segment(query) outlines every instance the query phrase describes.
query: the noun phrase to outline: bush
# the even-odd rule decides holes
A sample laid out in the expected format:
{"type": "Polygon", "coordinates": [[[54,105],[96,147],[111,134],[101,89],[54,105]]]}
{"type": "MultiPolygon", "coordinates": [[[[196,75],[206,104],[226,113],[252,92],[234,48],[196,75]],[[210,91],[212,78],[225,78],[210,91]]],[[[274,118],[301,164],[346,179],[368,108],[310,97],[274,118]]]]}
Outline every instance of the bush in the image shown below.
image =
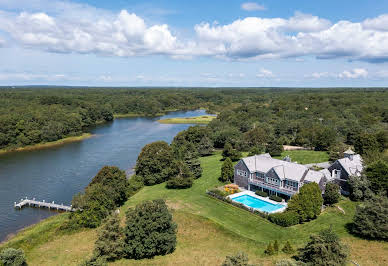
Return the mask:
{"type": "Polygon", "coordinates": [[[285,259],[281,260],[277,262],[276,262],[275,266],[301,266],[306,265],[303,262],[291,260],[292,259],[285,259]]]}
{"type": "Polygon", "coordinates": [[[388,240],[388,229],[387,225],[388,217],[388,198],[385,196],[377,196],[372,199],[365,202],[358,206],[355,214],[353,220],[352,232],[363,237],[374,239],[379,239],[388,240]]]}
{"type": "Polygon", "coordinates": [[[275,240],[273,247],[275,253],[277,254],[279,251],[279,245],[277,240],[275,240]]]}
{"type": "Polygon", "coordinates": [[[338,185],[334,183],[327,183],[325,189],[324,196],[323,194],[324,204],[328,205],[332,205],[338,202],[340,198],[340,189],[338,185]]]}
{"type": "Polygon", "coordinates": [[[219,179],[222,182],[226,182],[228,181],[233,182],[234,180],[234,169],[232,161],[228,156],[224,161],[221,170],[221,175],[219,179]]]}
{"type": "Polygon", "coordinates": [[[223,266],[249,266],[249,260],[248,256],[244,253],[243,252],[239,252],[235,255],[231,256],[227,256],[225,260],[222,265],[223,266]]]}
{"type": "Polygon", "coordinates": [[[4,265],[5,266],[14,266],[27,265],[25,255],[23,250],[21,249],[20,249],[7,248],[0,252],[0,263],[3,263],[4,265]]]}
{"type": "Polygon", "coordinates": [[[260,190],[256,190],[255,193],[256,195],[264,197],[268,197],[268,193],[260,190]]]}
{"type": "Polygon", "coordinates": [[[191,187],[193,183],[193,176],[189,168],[185,162],[181,161],[174,161],[171,172],[172,177],[167,181],[166,187],[170,189],[183,189],[191,187]]]}
{"type": "Polygon", "coordinates": [[[124,231],[124,251],[127,258],[133,259],[152,258],[158,255],[164,255],[174,252],[176,245],[176,239],[177,225],[172,221],[172,216],[169,212],[164,200],[155,200],[151,201],[146,201],[136,206],[136,209],[129,209],[126,214],[126,225],[124,231]]]}
{"type": "Polygon", "coordinates": [[[227,196],[228,195],[230,194],[225,191],[215,188],[214,188],[212,189],[209,191],[208,190],[208,194],[210,193],[212,194],[223,198],[227,196]]]}
{"type": "Polygon", "coordinates": [[[369,199],[373,196],[373,192],[370,188],[370,183],[368,179],[367,179],[365,175],[360,175],[362,176],[350,176],[348,181],[350,189],[350,199],[354,201],[362,201],[368,199],[369,199]]]}
{"type": "Polygon", "coordinates": [[[127,197],[128,198],[136,194],[140,189],[144,187],[143,180],[143,178],[136,175],[133,175],[129,180],[128,182],[127,197]]]}
{"type": "Polygon", "coordinates": [[[299,216],[296,212],[290,211],[286,211],[282,213],[280,213],[270,214],[269,217],[268,217],[271,222],[284,227],[287,227],[298,224],[299,222],[299,216]]]}
{"type": "Polygon", "coordinates": [[[288,240],[282,249],[283,252],[287,254],[291,254],[295,251],[294,250],[289,241],[288,240]]]}
{"type": "Polygon", "coordinates": [[[300,249],[298,255],[296,256],[297,260],[304,262],[307,265],[345,265],[347,259],[348,253],[346,246],[342,245],[338,236],[331,229],[327,229],[322,231],[317,235],[310,236],[310,242],[304,247],[300,249]]]}
{"type": "Polygon", "coordinates": [[[323,200],[320,189],[317,183],[313,182],[304,185],[301,187],[299,193],[295,194],[288,202],[288,206],[287,210],[296,212],[299,216],[299,221],[302,222],[308,221],[316,218],[320,214],[322,205],[323,204],[323,200]]]}
{"type": "Polygon", "coordinates": [[[265,251],[263,252],[267,255],[274,255],[275,253],[275,251],[273,245],[270,243],[269,243],[265,251]]]}
{"type": "Polygon", "coordinates": [[[282,202],[283,200],[284,199],[280,197],[275,195],[270,195],[269,198],[270,199],[277,202],[282,202]]]}

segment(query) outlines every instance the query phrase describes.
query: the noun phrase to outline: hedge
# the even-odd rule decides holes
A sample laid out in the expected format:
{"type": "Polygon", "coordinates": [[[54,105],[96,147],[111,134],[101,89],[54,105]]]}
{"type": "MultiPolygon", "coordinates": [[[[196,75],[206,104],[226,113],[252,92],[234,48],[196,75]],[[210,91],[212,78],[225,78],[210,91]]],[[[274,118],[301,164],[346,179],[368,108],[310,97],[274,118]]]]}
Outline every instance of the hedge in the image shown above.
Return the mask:
{"type": "Polygon", "coordinates": [[[286,227],[294,225],[299,224],[299,216],[296,212],[290,211],[286,211],[282,213],[277,213],[269,215],[268,219],[273,223],[274,223],[281,226],[286,227]]]}
{"type": "Polygon", "coordinates": [[[268,193],[263,191],[257,190],[256,189],[255,194],[263,197],[268,197],[268,193]]]}
{"type": "Polygon", "coordinates": [[[272,195],[268,198],[270,199],[277,202],[282,202],[283,199],[281,197],[274,195],[272,195]]]}

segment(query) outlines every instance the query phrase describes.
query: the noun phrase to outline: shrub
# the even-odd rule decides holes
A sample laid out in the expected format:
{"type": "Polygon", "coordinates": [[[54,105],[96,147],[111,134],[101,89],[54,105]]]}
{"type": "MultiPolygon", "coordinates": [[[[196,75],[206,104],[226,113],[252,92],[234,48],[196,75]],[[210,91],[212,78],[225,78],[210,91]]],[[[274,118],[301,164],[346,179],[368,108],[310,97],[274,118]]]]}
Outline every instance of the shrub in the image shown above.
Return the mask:
{"type": "Polygon", "coordinates": [[[234,169],[232,161],[228,156],[224,161],[221,170],[221,175],[219,179],[222,182],[226,182],[228,181],[233,182],[234,180],[234,169]]]}
{"type": "Polygon", "coordinates": [[[269,199],[270,199],[277,202],[282,202],[283,199],[281,197],[274,195],[270,195],[269,199]]]}
{"type": "Polygon", "coordinates": [[[320,189],[317,183],[313,182],[304,185],[301,187],[299,193],[295,194],[289,201],[287,210],[296,212],[299,216],[299,222],[303,222],[314,219],[320,214],[322,205],[323,204],[323,200],[320,189]]]}
{"type": "Polygon", "coordinates": [[[193,183],[193,176],[189,168],[185,162],[181,161],[174,161],[171,172],[172,177],[167,181],[166,186],[167,188],[172,189],[183,189],[191,187],[193,183]]]}
{"type": "Polygon", "coordinates": [[[327,183],[325,189],[324,196],[323,194],[324,204],[328,205],[332,205],[338,202],[340,198],[340,189],[338,185],[334,183],[327,183]]]}
{"type": "Polygon", "coordinates": [[[226,192],[216,188],[214,188],[209,191],[209,192],[216,195],[217,196],[222,197],[222,198],[226,197],[229,193],[226,192]]]}
{"type": "Polygon", "coordinates": [[[280,213],[270,214],[269,217],[268,217],[271,222],[284,227],[287,227],[298,224],[299,222],[299,216],[296,212],[290,211],[286,211],[282,213],[280,213]]]}
{"type": "Polygon", "coordinates": [[[310,242],[304,247],[300,249],[297,256],[296,255],[297,260],[304,262],[307,265],[345,265],[347,259],[348,253],[346,246],[342,245],[338,236],[331,229],[327,229],[322,231],[317,235],[310,236],[310,242]]]}
{"type": "Polygon", "coordinates": [[[224,262],[223,262],[222,266],[249,266],[249,260],[248,256],[244,253],[243,252],[239,252],[235,255],[231,256],[227,256],[224,262]]]}
{"type": "Polygon", "coordinates": [[[277,240],[275,240],[273,247],[275,253],[278,253],[279,251],[279,245],[277,240]]]}
{"type": "Polygon", "coordinates": [[[109,217],[100,230],[98,234],[98,238],[95,243],[95,247],[91,261],[92,262],[96,260],[101,257],[105,260],[109,261],[113,261],[119,259],[123,256],[123,235],[122,231],[120,227],[120,220],[117,214],[115,213],[110,217],[109,217]]]}
{"type": "Polygon", "coordinates": [[[371,185],[370,188],[373,192],[378,193],[382,193],[380,192],[386,193],[387,196],[388,194],[388,164],[381,160],[379,160],[369,165],[368,166],[365,171],[365,174],[371,185]]]}
{"type": "Polygon", "coordinates": [[[352,232],[363,237],[375,239],[379,239],[388,240],[388,229],[387,225],[388,217],[388,198],[385,196],[377,196],[363,203],[357,207],[353,220],[352,232]]]}
{"type": "Polygon", "coordinates": [[[348,181],[350,189],[350,199],[354,201],[360,201],[368,199],[372,197],[373,193],[370,188],[370,183],[368,179],[367,179],[365,175],[360,175],[362,176],[350,176],[348,181]]]}
{"type": "Polygon", "coordinates": [[[291,254],[295,251],[294,250],[289,241],[287,241],[282,249],[283,252],[287,254],[291,254]]]}
{"type": "Polygon", "coordinates": [[[257,190],[256,189],[255,194],[263,197],[268,197],[268,193],[263,191],[257,190]]]}
{"type": "Polygon", "coordinates": [[[129,209],[126,214],[126,225],[124,231],[124,247],[125,257],[133,259],[152,258],[158,255],[164,255],[174,252],[176,245],[176,239],[177,225],[173,222],[172,217],[168,210],[167,206],[163,200],[154,200],[152,201],[146,201],[136,206],[136,209],[129,209]]]}
{"type": "Polygon", "coordinates": [[[144,188],[143,179],[143,178],[136,175],[133,175],[129,180],[128,182],[127,197],[128,198],[132,196],[138,192],[143,186],[144,188]]]}
{"type": "Polygon", "coordinates": [[[265,251],[263,252],[267,255],[274,255],[275,253],[275,251],[273,245],[270,243],[269,243],[265,251]]]}
{"type": "Polygon", "coordinates": [[[275,266],[301,266],[306,265],[302,262],[289,259],[284,259],[282,260],[281,260],[277,262],[276,262],[275,266]]]}
{"type": "Polygon", "coordinates": [[[0,263],[3,263],[4,265],[5,266],[16,266],[27,265],[25,255],[23,250],[21,249],[20,249],[7,248],[0,252],[0,263]]]}

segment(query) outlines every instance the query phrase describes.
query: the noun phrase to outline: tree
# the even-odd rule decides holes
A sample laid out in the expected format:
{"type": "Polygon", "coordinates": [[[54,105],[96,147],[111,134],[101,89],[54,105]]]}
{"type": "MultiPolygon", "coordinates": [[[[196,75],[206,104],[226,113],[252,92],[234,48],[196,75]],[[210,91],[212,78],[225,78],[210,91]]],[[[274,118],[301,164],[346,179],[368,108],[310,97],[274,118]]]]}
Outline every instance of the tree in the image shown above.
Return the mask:
{"type": "Polygon", "coordinates": [[[299,214],[300,222],[303,222],[314,219],[320,214],[322,205],[323,204],[323,200],[320,189],[317,183],[313,182],[304,185],[300,188],[299,193],[295,194],[289,201],[287,211],[293,211],[299,214]]]}
{"type": "Polygon", "coordinates": [[[171,175],[172,177],[167,181],[166,186],[168,188],[174,188],[183,189],[191,187],[193,183],[193,175],[190,170],[186,163],[182,161],[174,161],[172,168],[171,175]]]}
{"type": "Polygon", "coordinates": [[[23,250],[21,249],[6,248],[0,252],[0,264],[1,262],[5,265],[3,266],[16,266],[27,265],[25,255],[23,250]]]}
{"type": "Polygon", "coordinates": [[[370,188],[373,192],[378,193],[382,192],[388,195],[388,164],[381,160],[379,160],[367,166],[366,171],[365,169],[365,174],[370,183],[370,188]]]}
{"type": "Polygon", "coordinates": [[[223,266],[249,266],[249,259],[247,255],[243,252],[238,252],[238,253],[232,256],[227,256],[225,260],[222,265],[223,266]]]}
{"type": "Polygon", "coordinates": [[[120,220],[118,215],[115,213],[106,220],[106,221],[103,225],[98,234],[98,238],[95,243],[95,247],[91,261],[96,261],[100,257],[108,261],[114,261],[121,258],[123,255],[123,248],[124,246],[122,229],[120,227],[120,220]]]}
{"type": "Polygon", "coordinates": [[[229,157],[232,161],[236,161],[240,159],[242,156],[241,152],[240,152],[235,149],[234,150],[232,146],[228,141],[225,145],[225,146],[222,153],[223,158],[225,159],[229,157]]]}
{"type": "Polygon", "coordinates": [[[294,250],[289,241],[287,241],[282,249],[283,252],[287,254],[291,254],[295,251],[294,250]]]}
{"type": "Polygon", "coordinates": [[[274,255],[275,253],[274,247],[273,247],[272,243],[269,243],[265,251],[263,252],[267,255],[274,255]]]}
{"type": "Polygon", "coordinates": [[[354,146],[356,152],[362,155],[367,152],[370,151],[375,151],[379,150],[379,143],[378,143],[375,135],[371,133],[367,132],[363,132],[356,136],[354,146]]]}
{"type": "Polygon", "coordinates": [[[136,206],[136,209],[129,209],[126,214],[126,225],[124,231],[124,251],[127,258],[137,259],[148,258],[152,258],[158,255],[164,255],[174,252],[176,245],[176,239],[177,225],[172,220],[172,216],[169,212],[165,203],[163,200],[155,200],[151,201],[146,201],[136,206]]]}
{"type": "Polygon", "coordinates": [[[354,201],[362,201],[369,198],[373,196],[373,193],[370,188],[370,182],[363,173],[361,176],[350,176],[348,181],[350,190],[350,199],[354,201]]]}
{"type": "Polygon", "coordinates": [[[369,238],[376,239],[388,240],[388,229],[387,225],[388,217],[388,197],[381,195],[372,198],[371,200],[368,200],[357,207],[353,220],[352,232],[363,237],[369,238]]]}
{"type": "Polygon", "coordinates": [[[266,152],[270,154],[272,156],[281,156],[281,154],[283,151],[283,145],[279,144],[274,140],[268,144],[266,148],[266,152]]]}
{"type": "Polygon", "coordinates": [[[279,251],[279,245],[277,240],[275,240],[273,247],[275,253],[277,254],[279,251]]]}
{"type": "Polygon", "coordinates": [[[212,142],[208,136],[204,136],[198,144],[197,146],[200,156],[205,156],[210,155],[213,153],[214,149],[213,143],[212,142]]]}
{"type": "Polygon", "coordinates": [[[319,126],[315,131],[315,135],[312,144],[315,148],[315,150],[319,151],[326,150],[336,141],[336,131],[332,128],[331,127],[323,126],[324,127],[319,126]]]}
{"type": "Polygon", "coordinates": [[[339,202],[340,197],[340,193],[339,191],[340,189],[338,185],[334,183],[327,183],[325,189],[324,196],[323,194],[324,204],[328,205],[332,205],[339,202]]]}
{"type": "Polygon", "coordinates": [[[347,149],[347,145],[346,145],[343,143],[338,143],[331,145],[329,148],[329,161],[333,162],[339,159],[344,158],[344,153],[347,149]]]}
{"type": "Polygon", "coordinates": [[[347,260],[348,252],[347,247],[343,245],[340,241],[339,237],[335,234],[331,228],[323,230],[316,235],[311,235],[310,240],[305,247],[298,250],[297,260],[304,262],[307,265],[315,265],[319,266],[320,265],[324,266],[331,265],[345,265],[347,260]]]}
{"type": "Polygon", "coordinates": [[[249,147],[256,147],[265,145],[269,140],[269,136],[267,131],[263,128],[261,127],[256,127],[252,129],[244,134],[244,139],[248,146],[249,147]]]}
{"type": "Polygon", "coordinates": [[[221,170],[221,174],[220,178],[219,178],[221,182],[226,182],[228,181],[233,182],[234,178],[234,169],[232,161],[228,156],[223,163],[221,170]]]}
{"type": "Polygon", "coordinates": [[[254,147],[250,149],[248,156],[252,156],[261,154],[265,149],[264,146],[259,146],[261,147],[254,147]]]}
{"type": "Polygon", "coordinates": [[[136,175],[143,177],[145,185],[153,185],[161,183],[167,181],[171,176],[171,168],[173,161],[173,155],[171,147],[167,143],[163,141],[158,141],[144,146],[137,160],[136,167],[136,175]]]}

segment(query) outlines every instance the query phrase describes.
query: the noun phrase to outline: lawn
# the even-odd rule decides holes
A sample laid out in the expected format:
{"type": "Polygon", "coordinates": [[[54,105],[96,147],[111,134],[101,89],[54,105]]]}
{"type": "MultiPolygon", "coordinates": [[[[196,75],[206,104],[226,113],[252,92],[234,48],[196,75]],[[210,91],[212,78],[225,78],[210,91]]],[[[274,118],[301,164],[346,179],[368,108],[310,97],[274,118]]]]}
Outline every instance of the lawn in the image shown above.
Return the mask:
{"type": "Polygon", "coordinates": [[[301,164],[305,164],[316,163],[326,162],[329,160],[329,156],[327,152],[323,151],[303,150],[296,150],[292,151],[283,151],[281,155],[281,156],[276,157],[274,158],[282,159],[287,155],[291,157],[292,162],[297,162],[301,164]]]}
{"type": "MultiPolygon", "coordinates": [[[[275,260],[285,256],[281,254],[274,257],[267,257],[263,253],[267,243],[276,239],[282,244],[288,239],[294,247],[300,247],[307,242],[309,235],[327,227],[331,226],[349,246],[351,251],[351,259],[362,265],[388,265],[388,243],[382,242],[362,240],[351,236],[344,227],[351,221],[357,204],[344,198],[339,204],[345,211],[345,215],[335,207],[328,208],[315,220],[308,223],[287,228],[277,226],[258,216],[241,209],[207,196],[205,193],[206,189],[222,185],[218,180],[221,164],[221,156],[218,151],[216,155],[201,158],[201,163],[204,170],[201,178],[196,181],[192,188],[184,190],[167,190],[164,184],[144,188],[125,203],[120,212],[123,217],[126,210],[145,200],[164,198],[172,211],[174,219],[178,225],[178,244],[175,253],[162,257],[157,257],[151,260],[119,260],[114,265],[217,265],[221,263],[225,256],[242,250],[249,254],[251,262],[272,265],[275,260]]],[[[26,249],[29,265],[76,265],[91,253],[97,230],[86,230],[69,235],[59,235],[55,237],[56,225],[61,223],[65,216],[61,215],[42,222],[47,224],[47,230],[43,232],[41,223],[32,227],[19,234],[6,245],[13,246],[20,246],[26,249]]]]}
{"type": "Polygon", "coordinates": [[[216,118],[216,116],[202,115],[204,116],[191,117],[183,118],[181,117],[158,120],[159,123],[168,124],[207,124],[211,122],[212,120],[216,118]]]}

